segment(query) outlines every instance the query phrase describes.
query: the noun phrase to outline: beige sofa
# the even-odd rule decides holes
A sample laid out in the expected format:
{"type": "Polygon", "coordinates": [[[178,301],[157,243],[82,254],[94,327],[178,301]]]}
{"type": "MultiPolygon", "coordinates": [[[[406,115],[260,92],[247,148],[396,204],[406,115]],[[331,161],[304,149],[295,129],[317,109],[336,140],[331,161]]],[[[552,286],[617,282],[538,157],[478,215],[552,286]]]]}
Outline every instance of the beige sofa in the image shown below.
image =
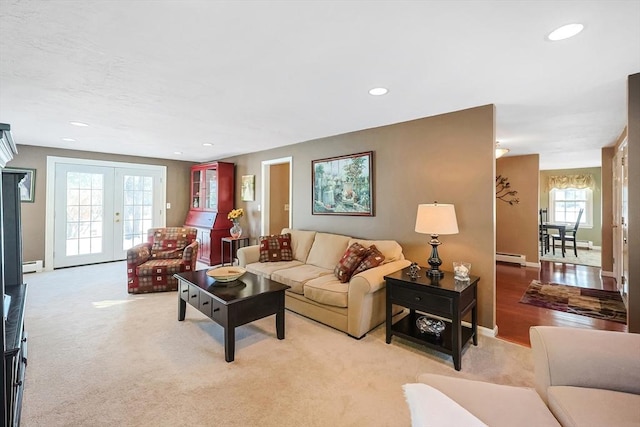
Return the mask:
{"type": "Polygon", "coordinates": [[[290,286],[285,295],[285,304],[287,309],[318,321],[358,338],[385,321],[385,275],[406,267],[411,263],[404,258],[401,247],[395,240],[373,241],[353,238],[348,236],[304,230],[284,229],[281,234],[290,233],[293,256],[293,261],[259,262],[260,249],[258,245],[240,248],[237,252],[238,263],[248,271],[271,279],[290,286]],[[383,264],[355,275],[346,283],[341,283],[334,274],[334,268],[348,247],[355,241],[366,247],[374,244],[385,257],[383,264]]]}
{"type": "Polygon", "coordinates": [[[452,411],[446,414],[447,421],[455,425],[457,416],[466,417],[470,414],[488,426],[640,426],[640,335],[626,333],[573,328],[536,326],[529,329],[534,363],[535,389],[500,385],[430,374],[419,375],[418,381],[431,387],[427,389],[410,388],[420,384],[405,384],[405,391],[416,426],[423,412],[438,411],[438,408],[426,408],[433,399],[422,405],[416,403],[422,392],[432,393],[434,388],[443,393],[459,405],[460,412],[452,411]]]}

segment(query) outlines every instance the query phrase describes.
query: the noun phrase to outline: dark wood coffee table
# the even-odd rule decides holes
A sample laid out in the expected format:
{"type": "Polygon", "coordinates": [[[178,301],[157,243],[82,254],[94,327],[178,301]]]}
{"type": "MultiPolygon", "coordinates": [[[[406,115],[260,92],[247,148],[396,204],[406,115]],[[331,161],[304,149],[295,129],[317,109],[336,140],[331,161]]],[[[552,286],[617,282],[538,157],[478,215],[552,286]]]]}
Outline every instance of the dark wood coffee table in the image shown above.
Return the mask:
{"type": "Polygon", "coordinates": [[[207,270],[201,270],[193,272],[186,272],[173,275],[179,281],[178,292],[178,321],[184,321],[187,302],[224,328],[225,360],[230,363],[234,360],[235,346],[235,327],[275,314],[277,338],[281,340],[285,338],[284,291],[290,287],[248,272],[232,283],[221,283],[206,274],[207,270]]]}

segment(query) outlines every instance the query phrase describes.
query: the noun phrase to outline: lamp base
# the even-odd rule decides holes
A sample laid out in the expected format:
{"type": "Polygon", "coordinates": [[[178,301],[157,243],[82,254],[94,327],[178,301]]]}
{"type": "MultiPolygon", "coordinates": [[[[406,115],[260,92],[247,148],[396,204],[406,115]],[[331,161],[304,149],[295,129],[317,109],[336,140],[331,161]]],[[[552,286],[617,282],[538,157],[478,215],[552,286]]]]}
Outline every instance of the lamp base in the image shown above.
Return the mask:
{"type": "Polygon", "coordinates": [[[444,276],[444,272],[438,269],[442,263],[442,261],[439,256],[437,248],[441,243],[438,239],[438,235],[433,234],[430,242],[429,242],[432,247],[432,251],[428,260],[428,263],[431,268],[427,272],[427,276],[434,278],[440,278],[444,276]]]}
{"type": "Polygon", "coordinates": [[[427,271],[427,275],[430,277],[435,278],[440,278],[444,277],[445,273],[437,268],[433,268],[427,271]]]}

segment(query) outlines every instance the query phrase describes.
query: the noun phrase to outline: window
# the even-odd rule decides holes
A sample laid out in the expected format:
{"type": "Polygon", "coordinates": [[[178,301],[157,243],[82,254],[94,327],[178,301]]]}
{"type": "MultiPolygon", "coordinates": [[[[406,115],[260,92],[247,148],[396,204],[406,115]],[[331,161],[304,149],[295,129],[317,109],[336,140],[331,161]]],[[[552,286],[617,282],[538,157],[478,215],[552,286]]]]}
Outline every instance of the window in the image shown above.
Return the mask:
{"type": "Polygon", "coordinates": [[[593,203],[592,190],[588,188],[581,189],[571,188],[561,189],[553,188],[549,193],[549,202],[550,210],[549,214],[551,222],[560,222],[575,223],[580,209],[584,209],[580,224],[585,227],[592,227],[593,223],[593,203]]]}

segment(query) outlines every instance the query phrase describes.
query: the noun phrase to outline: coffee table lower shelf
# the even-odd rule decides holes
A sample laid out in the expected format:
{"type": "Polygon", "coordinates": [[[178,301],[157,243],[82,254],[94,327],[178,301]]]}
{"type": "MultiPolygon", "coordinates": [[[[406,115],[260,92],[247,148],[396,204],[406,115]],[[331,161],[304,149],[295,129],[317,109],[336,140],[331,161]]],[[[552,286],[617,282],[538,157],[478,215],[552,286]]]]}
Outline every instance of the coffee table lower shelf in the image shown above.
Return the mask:
{"type": "MultiPolygon", "coordinates": [[[[445,329],[439,337],[426,333],[420,331],[416,324],[416,320],[425,315],[419,312],[410,312],[399,320],[392,324],[391,329],[391,334],[403,338],[449,355],[453,356],[454,352],[452,340],[452,323],[444,319],[445,329]]],[[[473,338],[473,331],[471,327],[461,326],[461,346],[464,348],[467,343],[473,338]]],[[[431,316],[426,317],[436,318],[431,316]]]]}

